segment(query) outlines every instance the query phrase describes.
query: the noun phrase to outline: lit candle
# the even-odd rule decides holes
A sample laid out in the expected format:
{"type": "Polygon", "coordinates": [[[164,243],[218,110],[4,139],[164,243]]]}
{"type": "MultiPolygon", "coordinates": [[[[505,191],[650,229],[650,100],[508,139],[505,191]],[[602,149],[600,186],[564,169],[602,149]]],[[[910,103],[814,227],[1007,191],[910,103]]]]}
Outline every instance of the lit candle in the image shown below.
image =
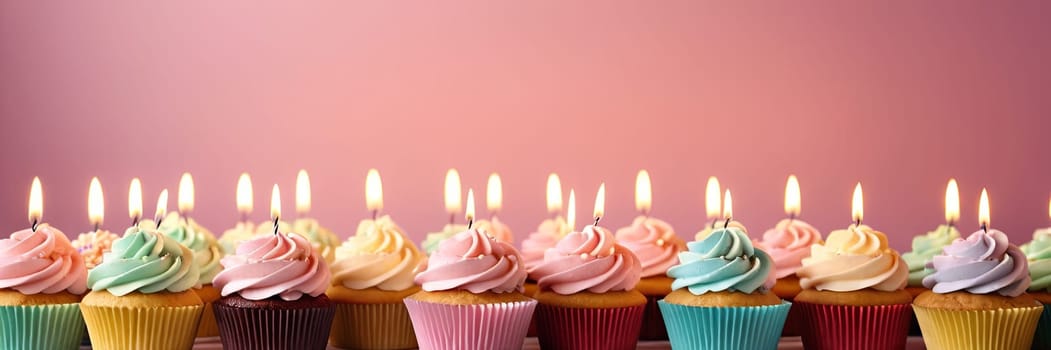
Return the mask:
{"type": "Polygon", "coordinates": [[[297,174],[296,183],[295,202],[296,212],[299,217],[305,217],[311,209],[311,186],[309,176],[305,169],[301,169],[297,174]]]}
{"type": "Polygon", "coordinates": [[[733,205],[731,191],[727,188],[725,192],[724,199],[723,209],[724,229],[728,227],[731,220],[732,220],[733,215],[732,209],[733,205]]]}
{"type": "Polygon", "coordinates": [[[382,210],[383,204],[383,200],[382,183],[380,175],[377,169],[370,169],[367,174],[366,181],[366,209],[372,213],[372,220],[376,219],[379,211],[382,210]]]}
{"type": "Polygon", "coordinates": [[[562,214],[563,204],[563,194],[560,180],[558,174],[552,173],[547,177],[546,190],[546,207],[550,218],[542,220],[535,231],[531,233],[522,241],[520,253],[527,270],[532,268],[543,261],[545,252],[556,244],[565,235],[574,230],[575,218],[575,193],[571,189],[567,215],[565,219],[562,214]]]}
{"type": "Polygon", "coordinates": [[[487,208],[491,217],[496,217],[502,206],[502,182],[499,175],[493,172],[488,179],[486,192],[487,208]]]}
{"type": "Polygon", "coordinates": [[[987,190],[983,187],[981,194],[979,204],[979,225],[981,230],[987,232],[990,226],[990,208],[987,190]]]}
{"type": "Polygon", "coordinates": [[[461,211],[461,183],[459,174],[456,169],[449,169],[446,175],[445,180],[444,192],[445,206],[447,212],[450,216],[449,225],[454,224],[456,215],[461,211]]]}
{"type": "Polygon", "coordinates": [[[959,218],[960,205],[959,200],[959,188],[955,179],[950,179],[946,187],[944,207],[945,217],[945,223],[941,225],[923,235],[919,235],[913,238],[912,242],[911,251],[901,254],[908,267],[909,272],[908,289],[914,297],[927,290],[922,285],[922,280],[932,271],[925,266],[937,255],[941,254],[944,248],[960,237],[959,231],[954,227],[959,218]]]}
{"type": "Polygon", "coordinates": [[[158,197],[155,214],[155,222],[157,227],[160,227],[160,225],[167,212],[168,193],[168,189],[163,189],[158,197]]]}
{"type": "Polygon", "coordinates": [[[602,217],[604,213],[605,191],[605,184],[602,182],[596,195],[594,210],[594,216],[595,220],[593,226],[597,226],[602,217]]]}
{"type": "Polygon", "coordinates": [[[273,221],[273,233],[276,235],[279,231],[279,221],[281,212],[280,195],[280,191],[278,185],[274,184],[271,195],[271,202],[270,206],[271,218],[273,221]]]}
{"type": "MultiPolygon", "coordinates": [[[[235,196],[236,207],[239,214],[239,220],[234,227],[224,231],[221,237],[218,241],[227,255],[231,255],[236,253],[236,247],[242,242],[250,239],[259,234],[264,234],[267,232],[257,232],[257,227],[250,219],[250,215],[254,209],[254,193],[253,186],[250,175],[246,172],[240,174],[237,181],[235,196]]],[[[262,230],[264,226],[269,225],[269,221],[264,225],[259,225],[258,229],[262,230]]]]}
{"type": "Polygon", "coordinates": [[[465,218],[468,223],[467,229],[471,229],[474,222],[475,214],[475,205],[474,198],[473,189],[469,189],[468,194],[465,213],[465,218]]]}
{"type": "Polygon", "coordinates": [[[129,196],[128,201],[129,217],[131,218],[132,222],[131,226],[137,226],[142,216],[143,208],[143,203],[142,186],[141,181],[137,178],[132,178],[129,188],[129,196]]]}
{"type": "Polygon", "coordinates": [[[557,216],[561,215],[562,207],[562,192],[560,180],[558,174],[552,173],[548,176],[546,191],[546,200],[548,213],[554,216],[557,216]]]}
{"type": "Polygon", "coordinates": [[[194,193],[194,184],[192,176],[188,172],[182,174],[179,183],[177,201],[179,213],[183,218],[184,220],[188,218],[191,211],[193,211],[195,202],[194,193]]]}
{"type": "Polygon", "coordinates": [[[721,193],[719,181],[716,177],[712,176],[708,178],[706,186],[705,197],[707,219],[710,221],[710,225],[713,229],[721,213],[721,207],[720,209],[721,202],[720,195],[721,193]]]}
{"type": "Polygon", "coordinates": [[[946,187],[945,202],[945,215],[946,225],[951,228],[959,220],[960,210],[959,190],[957,182],[955,179],[950,179],[946,187]]]}
{"type": "MultiPolygon", "coordinates": [[[[673,228],[668,223],[649,215],[652,207],[652,186],[650,174],[645,170],[640,170],[636,176],[635,191],[635,207],[639,214],[630,225],[617,229],[614,235],[616,242],[634,253],[641,263],[642,271],[641,277],[648,280],[647,284],[661,286],[661,290],[671,291],[671,280],[666,277],[667,269],[679,263],[676,255],[685,248],[685,242],[678,238],[673,228]]],[[[666,296],[667,292],[654,293],[655,297],[666,296]]],[[[648,334],[644,338],[651,338],[657,335],[648,334]]]]}
{"type": "Polygon", "coordinates": [[[576,211],[576,207],[575,202],[576,202],[575,195],[575,190],[571,189],[568,201],[567,212],[567,217],[566,222],[568,227],[568,231],[571,232],[575,230],[576,211]]]}
{"type": "Polygon", "coordinates": [[[103,221],[104,215],[104,202],[101,184],[97,177],[93,177],[89,185],[88,204],[88,215],[90,224],[94,227],[94,231],[98,231],[103,221]]]}
{"type": "Polygon", "coordinates": [[[858,182],[854,190],[852,198],[852,218],[854,222],[854,225],[860,227],[862,223],[863,217],[863,200],[862,187],[860,182],[858,182]]]}
{"type": "Polygon", "coordinates": [[[801,213],[801,196],[799,182],[795,175],[790,175],[786,183],[785,196],[785,203],[784,208],[786,213],[790,219],[794,219],[801,213]]]}
{"type": "MultiPolygon", "coordinates": [[[[88,213],[89,221],[93,227],[91,231],[79,234],[77,238],[71,242],[72,246],[79,252],[83,259],[87,268],[91,269],[101,263],[103,255],[107,252],[111,250],[112,243],[120,237],[100,227],[103,223],[104,211],[104,205],[103,194],[101,184],[97,177],[93,177],[89,185],[88,202],[88,213]]],[[[137,211],[141,214],[141,194],[140,196],[137,211]]]]}
{"type": "Polygon", "coordinates": [[[646,216],[648,215],[652,204],[652,195],[651,180],[649,174],[646,170],[640,170],[637,175],[636,180],[635,202],[636,210],[640,212],[641,215],[646,216]]]}
{"type": "Polygon", "coordinates": [[[242,173],[238,178],[236,190],[236,206],[241,218],[241,222],[246,225],[250,222],[248,218],[253,209],[254,204],[253,191],[251,179],[248,173],[242,173]]]}
{"type": "Polygon", "coordinates": [[[772,228],[763,233],[762,240],[755,245],[771,256],[775,264],[774,275],[776,280],[773,292],[783,299],[792,300],[800,291],[799,280],[795,274],[802,265],[802,260],[810,256],[812,245],[823,243],[821,234],[817,229],[800,219],[801,209],[801,193],[799,181],[795,175],[790,175],[786,182],[784,197],[784,210],[787,217],[781,220],[772,228]]]}
{"type": "Polygon", "coordinates": [[[42,188],[41,183],[38,177],[34,177],[32,181],[29,202],[28,216],[31,226],[32,231],[36,232],[41,222],[42,214],[42,188]]]}

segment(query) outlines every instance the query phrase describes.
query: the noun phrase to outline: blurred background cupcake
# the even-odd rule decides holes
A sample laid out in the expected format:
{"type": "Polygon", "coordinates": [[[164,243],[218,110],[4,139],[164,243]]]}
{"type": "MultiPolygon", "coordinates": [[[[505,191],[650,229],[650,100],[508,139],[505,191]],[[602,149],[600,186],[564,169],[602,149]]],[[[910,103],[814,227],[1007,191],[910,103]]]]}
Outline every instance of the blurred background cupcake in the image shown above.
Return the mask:
{"type": "Polygon", "coordinates": [[[674,291],[659,302],[667,325],[672,348],[694,349],[776,349],[791,304],[783,301],[769,289],[774,285],[773,273],[774,264],[769,255],[755,248],[745,232],[737,227],[726,227],[712,232],[704,241],[687,243],[689,250],[678,254],[681,263],[668,270],[667,274],[675,279],[672,285],[674,291]]]}
{"type": "Polygon", "coordinates": [[[233,228],[224,231],[218,241],[223,250],[225,256],[236,253],[236,246],[242,242],[250,239],[257,235],[256,226],[249,218],[254,206],[254,198],[252,184],[250,176],[246,173],[242,173],[239,177],[236,188],[236,205],[240,218],[233,228]]]}
{"type": "Polygon", "coordinates": [[[312,244],[314,248],[325,260],[329,265],[334,261],[336,248],[340,246],[341,242],[340,238],[332,231],[320,225],[317,220],[308,216],[311,209],[311,187],[308,173],[304,170],[300,170],[297,174],[295,198],[295,203],[297,218],[291,224],[288,231],[282,232],[294,232],[303,236],[312,244]]]}
{"type": "MultiPolygon", "coordinates": [[[[1042,228],[1034,232],[1032,241],[1020,248],[1028,259],[1029,271],[1032,281],[1027,293],[1046,306],[1039,321],[1033,342],[1033,349],[1051,349],[1051,307],[1047,307],[1051,302],[1051,228],[1042,228]]],[[[1051,215],[1051,207],[1048,214],[1051,215]]]]}
{"type": "Polygon", "coordinates": [[[449,169],[445,177],[444,194],[444,201],[446,210],[449,215],[449,222],[443,226],[441,230],[437,232],[428,233],[421,245],[427,255],[433,254],[438,249],[441,242],[469,228],[465,225],[455,223],[456,217],[461,213],[462,205],[461,183],[459,174],[456,169],[449,169]]]}

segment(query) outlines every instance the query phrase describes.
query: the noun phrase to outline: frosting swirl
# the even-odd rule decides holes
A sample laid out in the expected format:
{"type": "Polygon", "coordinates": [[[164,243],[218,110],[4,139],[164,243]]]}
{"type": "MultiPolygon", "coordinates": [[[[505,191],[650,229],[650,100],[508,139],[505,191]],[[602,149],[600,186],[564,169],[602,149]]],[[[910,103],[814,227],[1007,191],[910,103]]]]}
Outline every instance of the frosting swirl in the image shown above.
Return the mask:
{"type": "Polygon", "coordinates": [[[149,294],[165,291],[172,292],[182,292],[198,285],[200,273],[193,252],[169,237],[151,228],[147,225],[130,227],[121,238],[114,242],[112,250],[104,255],[103,262],[88,273],[88,286],[93,290],[106,290],[117,297],[136,291],[149,294]]]}
{"type": "Polygon", "coordinates": [[[446,224],[440,232],[428,233],[421,245],[422,247],[428,255],[433,254],[438,249],[441,242],[459,233],[467,230],[467,226],[458,224],[446,224]]]}
{"type": "Polygon", "coordinates": [[[875,230],[866,225],[857,226],[851,225],[848,229],[832,231],[824,244],[811,245],[811,257],[803,259],[802,266],[796,273],[800,280],[800,286],[804,289],[824,290],[841,292],[854,291],[870,288],[880,291],[891,291],[902,290],[906,284],[908,273],[906,265],[897,252],[889,248],[885,234],[875,230]]]}
{"type": "Polygon", "coordinates": [[[559,240],[572,230],[561,216],[556,218],[544,220],[538,227],[536,232],[531,233],[522,243],[521,255],[527,270],[531,270],[543,262],[545,252],[556,245],[559,240]]]}
{"type": "Polygon", "coordinates": [[[926,264],[935,256],[941,253],[943,248],[959,238],[959,232],[955,227],[947,225],[939,225],[935,230],[928,232],[924,235],[915,237],[912,242],[912,251],[902,254],[902,256],[908,267],[909,271],[908,286],[922,286],[922,279],[930,274],[930,270],[926,268],[926,264]]]}
{"type": "Polygon", "coordinates": [[[92,269],[102,262],[102,258],[105,252],[111,251],[112,243],[121,237],[107,230],[99,230],[79,234],[77,239],[71,242],[73,247],[78,251],[83,258],[87,269],[92,269]]]}
{"type": "Polygon", "coordinates": [[[1033,235],[1033,240],[1020,248],[1025,254],[1029,262],[1029,270],[1032,281],[1028,291],[1042,291],[1051,293],[1051,228],[1043,228],[1045,229],[1036,230],[1033,235]]]}
{"type": "Polygon", "coordinates": [[[678,254],[681,264],[671,267],[667,272],[668,276],[674,278],[671,288],[675,290],[686,287],[694,296],[709,292],[736,291],[749,294],[759,290],[767,290],[773,286],[774,280],[772,273],[774,264],[770,256],[761,250],[755,248],[745,232],[737,227],[714,230],[705,240],[687,243],[688,250],[678,254]]]}
{"type": "Polygon", "coordinates": [[[236,253],[236,248],[241,242],[246,241],[256,236],[256,226],[250,222],[246,221],[244,222],[238,222],[235,227],[225,231],[218,241],[223,250],[224,255],[231,255],[236,253]]]}
{"type": "MultiPolygon", "coordinates": [[[[694,238],[695,241],[702,241],[708,237],[713,231],[719,228],[724,226],[725,221],[723,220],[716,220],[705,225],[702,230],[697,233],[694,238]]],[[[728,225],[725,225],[727,227],[735,227],[747,233],[747,230],[743,224],[735,220],[731,220],[728,225]]]]}
{"type": "Polygon", "coordinates": [[[983,231],[979,230],[965,239],[958,239],[944,249],[942,255],[935,256],[927,266],[932,269],[932,273],[923,279],[923,285],[936,293],[948,293],[958,291],[965,291],[976,294],[997,293],[1006,296],[1015,297],[1024,293],[1031,283],[1026,258],[1019,248],[1009,243],[1007,236],[1003,232],[996,230],[983,231]]]}
{"type": "Polygon", "coordinates": [[[585,291],[596,293],[604,293],[608,291],[626,291],[635,288],[641,277],[642,267],[640,262],[630,250],[616,243],[613,234],[605,228],[587,225],[582,232],[573,232],[564,237],[551,249],[547,251],[543,262],[530,271],[530,276],[537,281],[539,290],[551,290],[559,294],[567,295],[585,291]]]}
{"type": "Polygon", "coordinates": [[[757,242],[756,246],[762,249],[772,257],[775,265],[775,278],[780,279],[794,274],[802,265],[802,260],[810,256],[811,245],[823,243],[819,230],[799,219],[783,219],[776,224],[774,228],[769,229],[764,233],[761,241],[757,242]]]}
{"type": "Polygon", "coordinates": [[[318,221],[314,219],[302,218],[294,221],[291,226],[291,232],[295,232],[304,236],[313,246],[316,251],[330,264],[334,261],[336,248],[340,246],[341,242],[338,236],[330,230],[319,225],[318,221]]]}
{"type": "Polygon", "coordinates": [[[415,279],[424,291],[457,290],[465,290],[474,293],[492,292],[496,293],[519,292],[523,291],[523,284],[526,277],[526,273],[517,250],[510,244],[498,241],[476,229],[470,229],[459,233],[441,242],[439,248],[430,255],[426,270],[418,274],[415,279]]]}
{"type": "Polygon", "coordinates": [[[414,285],[414,278],[418,269],[425,257],[406,236],[404,232],[387,215],[374,220],[364,220],[360,222],[355,235],[347,239],[336,251],[336,261],[332,266],[332,284],[352,289],[365,289],[374,287],[382,290],[397,291],[409,289],[414,285]]]}
{"type": "Polygon", "coordinates": [[[211,284],[212,280],[219,272],[221,268],[220,263],[223,254],[217,241],[213,235],[190,218],[182,219],[178,213],[172,212],[162,221],[158,230],[194,252],[194,263],[199,267],[200,275],[197,284],[211,284]]]}
{"type": "Polygon", "coordinates": [[[616,241],[631,251],[638,259],[642,267],[641,277],[663,276],[673,266],[678,262],[676,255],[685,249],[686,244],[679,238],[669,224],[661,220],[644,216],[640,216],[635,218],[630,226],[617,230],[615,235],[616,241]]]}
{"type": "Polygon", "coordinates": [[[304,237],[294,233],[287,234],[280,233],[259,236],[239,245],[235,255],[225,257],[220,261],[225,268],[213,279],[213,285],[220,290],[222,297],[237,293],[243,298],[251,300],[260,300],[277,297],[287,301],[298,300],[305,294],[315,297],[324,293],[330,281],[330,272],[327,264],[321,259],[308,241],[304,237]]]}
{"type": "Polygon", "coordinates": [[[474,226],[495,238],[496,240],[508,243],[513,243],[513,234],[508,226],[495,217],[492,217],[491,220],[478,220],[474,222],[474,226]]]}
{"type": "Polygon", "coordinates": [[[74,294],[82,294],[87,290],[86,281],[87,271],[82,257],[72,246],[65,234],[45,223],[38,226],[36,231],[27,229],[12,233],[9,238],[0,239],[0,288],[16,290],[23,294],[53,294],[65,291],[74,294]]]}

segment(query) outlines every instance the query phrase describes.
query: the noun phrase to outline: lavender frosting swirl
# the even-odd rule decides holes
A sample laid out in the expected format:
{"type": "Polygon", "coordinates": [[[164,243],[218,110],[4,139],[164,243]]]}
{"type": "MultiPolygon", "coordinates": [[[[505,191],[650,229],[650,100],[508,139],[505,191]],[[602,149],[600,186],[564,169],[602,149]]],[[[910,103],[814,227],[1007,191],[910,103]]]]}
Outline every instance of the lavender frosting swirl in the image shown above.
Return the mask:
{"type": "Polygon", "coordinates": [[[932,273],[923,279],[923,285],[936,293],[947,293],[961,291],[978,294],[997,293],[1006,296],[1015,297],[1024,293],[1031,283],[1026,257],[1017,246],[1010,244],[1006,235],[997,230],[975,232],[965,239],[958,239],[944,249],[943,254],[934,257],[927,267],[932,269],[932,273]]]}

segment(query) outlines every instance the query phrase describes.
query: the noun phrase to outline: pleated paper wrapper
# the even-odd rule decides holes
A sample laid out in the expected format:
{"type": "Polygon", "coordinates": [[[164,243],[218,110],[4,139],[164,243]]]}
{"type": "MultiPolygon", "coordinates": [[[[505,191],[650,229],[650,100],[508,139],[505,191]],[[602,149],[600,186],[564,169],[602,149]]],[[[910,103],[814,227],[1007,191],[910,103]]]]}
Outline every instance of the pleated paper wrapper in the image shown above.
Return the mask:
{"type": "Polygon", "coordinates": [[[799,307],[805,323],[802,328],[802,338],[804,347],[809,350],[838,349],[864,350],[873,349],[905,349],[911,312],[911,304],[878,305],[874,306],[832,305],[811,304],[797,301],[794,305],[799,307]]]}
{"type": "Polygon", "coordinates": [[[335,306],[321,307],[276,309],[278,308],[243,308],[227,306],[213,303],[223,349],[228,350],[254,349],[285,350],[308,350],[313,349],[322,350],[326,348],[335,310],[335,306]]]}
{"type": "Polygon", "coordinates": [[[455,349],[460,350],[481,349],[521,349],[529,324],[530,318],[537,304],[535,300],[493,304],[459,305],[423,302],[407,298],[404,302],[412,321],[420,350],[440,350],[455,349]]]}
{"type": "Polygon", "coordinates": [[[1045,303],[1044,309],[1039,319],[1033,342],[1032,349],[1051,349],[1051,306],[1045,303]]]}
{"type": "Polygon", "coordinates": [[[644,310],[642,326],[640,331],[639,340],[668,340],[668,333],[662,313],[662,309],[658,305],[658,300],[663,299],[663,296],[646,296],[647,302],[644,310]]]}
{"type": "Polygon", "coordinates": [[[567,349],[580,350],[607,350],[634,349],[638,341],[645,305],[616,308],[570,308],[545,305],[537,305],[537,322],[538,340],[541,348],[547,350],[567,349]]]}
{"type": "Polygon", "coordinates": [[[769,306],[719,307],[705,307],[689,306],[667,303],[662,300],[658,302],[665,319],[672,349],[717,350],[773,350],[777,348],[781,333],[792,304],[787,302],[769,306]]]}
{"type": "Polygon", "coordinates": [[[341,303],[337,305],[329,342],[334,346],[346,349],[386,349],[390,350],[401,349],[413,349],[418,346],[410,317],[404,303],[390,304],[363,304],[341,303]]]}
{"type": "Polygon", "coordinates": [[[138,307],[92,306],[81,304],[81,310],[89,332],[93,349],[149,349],[153,350],[176,349],[188,349],[192,347],[204,305],[172,307],[138,307]]]}
{"type": "Polygon", "coordinates": [[[991,310],[948,310],[913,306],[923,334],[926,348],[932,350],[966,350],[970,349],[1025,350],[1030,349],[1038,322],[1043,312],[1043,306],[1024,308],[1010,308],[991,310]]]}
{"type": "Polygon", "coordinates": [[[13,306],[0,306],[0,349],[47,349],[51,350],[78,349],[83,337],[84,325],[78,303],[65,304],[13,306]]]}

